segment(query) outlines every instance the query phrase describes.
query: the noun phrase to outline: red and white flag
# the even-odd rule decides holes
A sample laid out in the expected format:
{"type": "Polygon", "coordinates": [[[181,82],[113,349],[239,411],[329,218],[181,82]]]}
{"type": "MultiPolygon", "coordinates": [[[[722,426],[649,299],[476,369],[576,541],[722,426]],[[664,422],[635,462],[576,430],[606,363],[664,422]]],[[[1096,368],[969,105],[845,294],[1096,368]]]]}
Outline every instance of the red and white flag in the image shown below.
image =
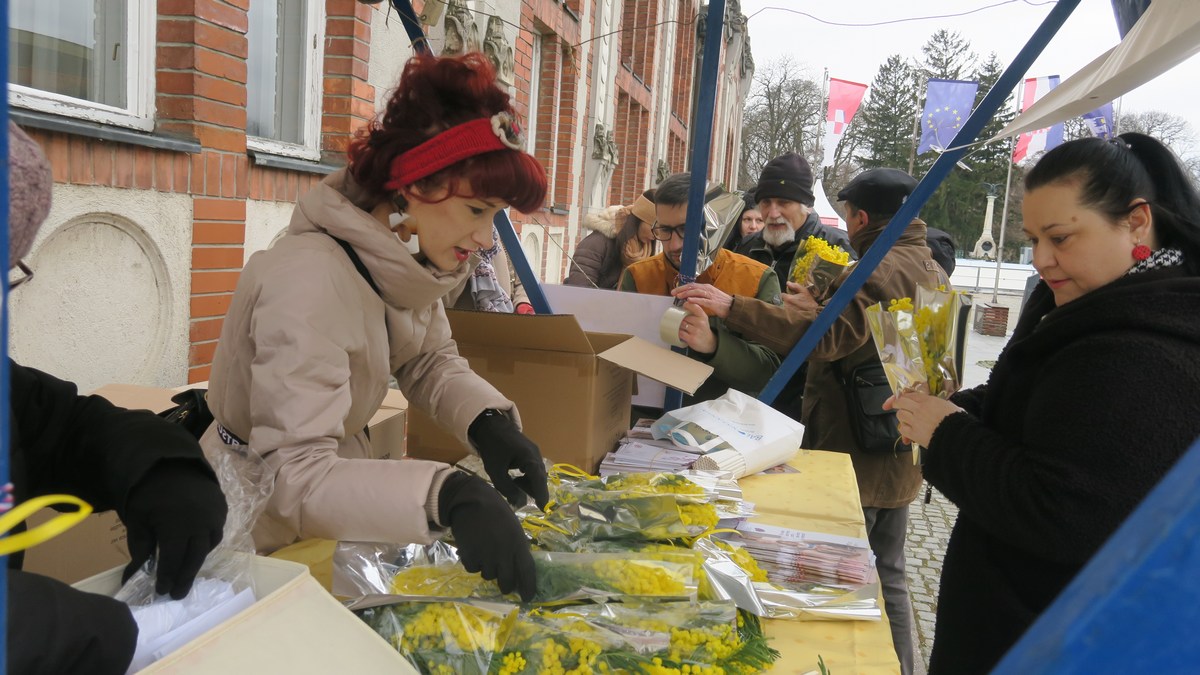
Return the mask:
{"type": "MultiPolygon", "coordinates": [[[[1050,150],[1063,142],[1064,136],[1064,125],[1060,123],[1050,127],[1024,133],[1020,135],[1013,153],[1013,162],[1018,164],[1025,159],[1050,150]]],[[[1026,110],[1059,84],[1059,75],[1029,78],[1024,81],[1021,92],[1021,113],[1026,110]]]]}
{"type": "Polygon", "coordinates": [[[826,127],[824,143],[824,158],[822,166],[827,167],[833,165],[835,151],[837,146],[856,113],[867,89],[867,85],[830,77],[826,127]]]}

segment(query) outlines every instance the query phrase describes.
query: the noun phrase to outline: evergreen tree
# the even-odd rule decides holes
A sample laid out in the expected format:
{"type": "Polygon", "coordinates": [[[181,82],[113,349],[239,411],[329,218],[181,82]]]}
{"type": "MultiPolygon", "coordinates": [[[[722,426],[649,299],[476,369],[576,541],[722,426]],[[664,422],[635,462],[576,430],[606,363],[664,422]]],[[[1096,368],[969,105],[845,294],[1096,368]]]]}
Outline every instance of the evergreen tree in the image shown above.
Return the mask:
{"type": "Polygon", "coordinates": [[[842,143],[859,149],[858,162],[865,168],[884,167],[906,169],[913,149],[913,124],[919,111],[915,95],[913,69],[898,55],[891,55],[880,67],[853,122],[848,129],[842,143]]]}

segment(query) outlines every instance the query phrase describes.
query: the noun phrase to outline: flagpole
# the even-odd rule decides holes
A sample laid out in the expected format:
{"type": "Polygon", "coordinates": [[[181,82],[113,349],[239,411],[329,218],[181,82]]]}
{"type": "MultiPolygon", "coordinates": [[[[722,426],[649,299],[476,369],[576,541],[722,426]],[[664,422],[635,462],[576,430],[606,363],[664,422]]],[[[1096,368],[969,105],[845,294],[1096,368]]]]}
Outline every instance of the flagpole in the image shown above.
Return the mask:
{"type": "Polygon", "coordinates": [[[824,159],[826,152],[826,130],[829,102],[829,72],[827,66],[824,70],[823,79],[822,104],[818,132],[818,137],[820,140],[820,150],[822,169],[822,185],[824,185],[825,175],[824,159]]]}
{"type": "MultiPolygon", "coordinates": [[[[911,176],[914,170],[916,151],[919,142],[918,133],[920,120],[923,114],[920,98],[920,90],[914,90],[914,97],[917,113],[914,117],[911,138],[911,142],[910,155],[908,167],[908,174],[911,176]]],[[[928,77],[927,79],[926,87],[928,87],[928,77]]]]}
{"type": "MultiPolygon", "coordinates": [[[[1000,280],[1005,232],[1009,206],[1009,200],[1014,162],[1013,157],[1016,136],[1011,136],[1009,149],[1006,157],[1008,166],[1000,229],[997,247],[996,264],[996,269],[992,299],[993,304],[998,303],[998,292],[1000,280]]],[[[1021,108],[1021,96],[1024,82],[1016,88],[1016,110],[1019,115],[1021,108]]]]}

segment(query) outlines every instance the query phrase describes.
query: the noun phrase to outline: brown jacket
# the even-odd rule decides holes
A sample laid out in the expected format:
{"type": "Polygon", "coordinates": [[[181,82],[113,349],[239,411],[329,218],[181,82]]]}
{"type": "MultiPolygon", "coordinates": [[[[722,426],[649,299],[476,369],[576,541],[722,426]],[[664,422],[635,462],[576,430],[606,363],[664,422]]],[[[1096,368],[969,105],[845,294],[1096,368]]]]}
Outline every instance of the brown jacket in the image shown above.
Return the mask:
{"type": "MultiPolygon", "coordinates": [[[[849,421],[845,395],[834,368],[839,366],[847,370],[878,356],[865,316],[866,307],[903,297],[913,297],[918,286],[935,287],[949,282],[926,245],[926,224],[915,218],[849,305],[811,353],[803,401],[802,421],[806,426],[804,444],[808,448],[846,452],[851,455],[864,507],[897,508],[908,504],[915,498],[921,483],[920,469],[912,464],[911,450],[894,454],[867,454],[859,451],[849,421]]],[[[776,306],[743,297],[735,297],[727,322],[730,328],[783,354],[792,348],[816,318],[817,312],[800,312],[785,306],[776,306]]],[[[876,241],[887,221],[853,235],[852,242],[855,250],[864,252],[876,241]]]]}
{"type": "MultiPolygon", "coordinates": [[[[419,263],[385,226],[368,214],[372,205],[343,171],[333,173],[299,200],[286,235],[270,249],[253,254],[244,268],[226,318],[212,368],[208,399],[217,421],[260,453],[274,472],[274,492],[253,531],[258,551],[268,552],[303,537],[404,543],[429,541],[438,534],[437,493],[451,467],[427,460],[367,460],[370,442],[364,430],[381,403],[393,373],[409,402],[426,410],[466,445],[468,425],[486,408],[514,411],[512,403],[476,374],[458,354],[440,299],[471,272],[466,263],[448,274],[419,263]],[[359,274],[345,253],[326,232],[351,243],[381,291],[377,295],[359,274]]],[[[214,424],[201,441],[207,452],[221,448],[214,424]]]]}

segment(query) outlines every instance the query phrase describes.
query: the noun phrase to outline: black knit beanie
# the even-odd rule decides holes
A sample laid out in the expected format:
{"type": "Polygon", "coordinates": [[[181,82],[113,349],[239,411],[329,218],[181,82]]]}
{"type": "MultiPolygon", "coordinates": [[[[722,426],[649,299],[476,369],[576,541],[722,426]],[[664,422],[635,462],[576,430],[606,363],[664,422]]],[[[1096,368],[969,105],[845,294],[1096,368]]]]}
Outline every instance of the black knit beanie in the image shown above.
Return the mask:
{"type": "Polygon", "coordinates": [[[759,181],[754,191],[755,198],[759,201],[771,198],[776,198],[794,201],[810,207],[814,205],[815,199],[813,191],[814,176],[811,168],[805,157],[793,152],[777,157],[769,161],[762,170],[759,181]]]}

